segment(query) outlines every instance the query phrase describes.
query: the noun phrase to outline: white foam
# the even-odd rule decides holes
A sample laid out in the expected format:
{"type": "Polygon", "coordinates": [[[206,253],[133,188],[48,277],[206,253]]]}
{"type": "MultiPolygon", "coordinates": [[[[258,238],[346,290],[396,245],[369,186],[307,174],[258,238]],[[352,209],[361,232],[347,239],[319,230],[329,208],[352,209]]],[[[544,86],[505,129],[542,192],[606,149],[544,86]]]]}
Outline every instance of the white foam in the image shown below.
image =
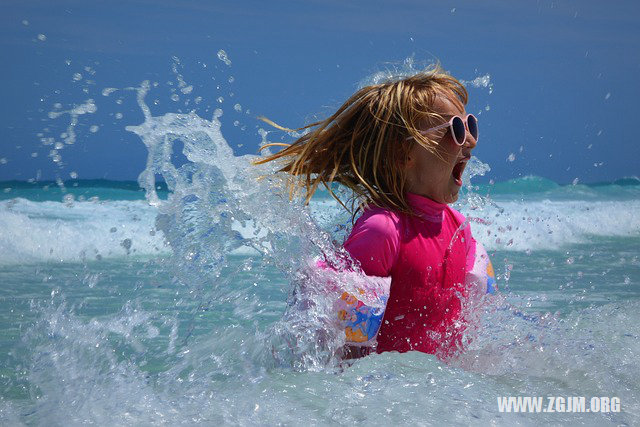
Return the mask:
{"type": "Polygon", "coordinates": [[[608,237],[640,237],[640,216],[636,215],[640,207],[640,200],[622,201],[558,201],[542,200],[530,202],[506,201],[472,211],[462,212],[470,218],[474,236],[490,249],[525,250],[557,249],[570,244],[587,243],[592,236],[608,237]]]}
{"type": "MultiPolygon", "coordinates": [[[[102,258],[124,257],[129,255],[148,256],[170,253],[171,249],[165,245],[162,232],[155,230],[156,208],[142,201],[124,201],[76,202],[69,204],[58,202],[34,202],[22,199],[0,201],[0,264],[10,264],[47,261],[72,262],[102,258]],[[127,251],[127,238],[131,244],[127,251]]],[[[470,220],[474,236],[490,250],[555,250],[567,245],[588,242],[592,236],[640,236],[640,201],[603,201],[599,202],[542,200],[530,202],[504,201],[475,210],[460,209],[470,220]]],[[[341,207],[333,200],[312,201],[312,214],[324,229],[333,229],[344,217],[341,207]]],[[[234,250],[231,254],[247,256],[259,254],[255,249],[243,246],[234,250]]],[[[246,237],[254,234],[253,224],[242,226],[233,227],[246,237]]]]}
{"type": "MultiPolygon", "coordinates": [[[[607,237],[640,237],[640,216],[636,214],[640,208],[640,200],[614,201],[594,201],[566,200],[560,201],[539,200],[535,201],[499,201],[493,204],[488,202],[481,208],[469,209],[465,206],[454,206],[469,218],[474,237],[483,243],[488,250],[558,250],[567,245],[585,243],[594,236],[607,237]]],[[[340,207],[332,200],[322,200],[312,204],[312,211],[323,227],[330,228],[329,222],[339,217],[340,207]]]]}
{"type": "Polygon", "coordinates": [[[48,261],[69,262],[135,255],[152,255],[167,252],[163,240],[162,232],[153,231],[157,209],[141,201],[116,201],[63,203],[59,202],[34,202],[22,199],[0,201],[0,264],[13,264],[48,261]]]}

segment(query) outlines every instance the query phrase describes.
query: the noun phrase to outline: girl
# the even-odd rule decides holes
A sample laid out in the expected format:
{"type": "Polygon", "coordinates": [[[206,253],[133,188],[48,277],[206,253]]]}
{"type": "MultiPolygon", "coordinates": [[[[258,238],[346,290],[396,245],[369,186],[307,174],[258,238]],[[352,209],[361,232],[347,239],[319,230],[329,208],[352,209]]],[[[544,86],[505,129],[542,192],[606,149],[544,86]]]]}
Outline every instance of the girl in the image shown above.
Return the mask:
{"type": "MultiPolygon", "coordinates": [[[[464,170],[478,139],[478,119],[464,111],[468,96],[463,84],[436,66],[409,77],[364,87],[358,91],[327,119],[301,128],[311,130],[281,151],[258,161],[262,163],[282,159],[287,161],[281,171],[290,173],[290,196],[304,188],[307,203],[321,183],[346,208],[333,192],[330,183],[337,182],[352,190],[362,212],[343,246],[367,276],[391,277],[390,292],[374,350],[378,352],[415,350],[446,357],[461,347],[464,324],[462,304],[472,288],[478,286],[470,277],[474,266],[476,243],[464,217],[447,205],[457,200],[464,170]]],[[[366,355],[372,348],[362,348],[350,355],[366,355]]]]}

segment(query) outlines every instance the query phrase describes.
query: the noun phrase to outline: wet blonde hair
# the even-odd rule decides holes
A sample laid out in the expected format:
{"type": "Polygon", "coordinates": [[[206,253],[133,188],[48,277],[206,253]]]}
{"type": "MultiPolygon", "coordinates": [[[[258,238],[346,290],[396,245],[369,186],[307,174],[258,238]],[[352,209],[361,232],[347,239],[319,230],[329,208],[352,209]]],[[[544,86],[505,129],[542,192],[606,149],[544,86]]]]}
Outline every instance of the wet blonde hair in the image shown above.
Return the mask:
{"type": "MultiPolygon", "coordinates": [[[[255,165],[283,159],[285,165],[278,171],[290,173],[288,184],[290,199],[298,194],[302,188],[305,192],[305,201],[307,204],[320,184],[324,185],[333,197],[346,209],[355,215],[354,202],[360,208],[369,204],[411,214],[411,210],[405,196],[406,171],[404,167],[413,144],[419,144],[439,157],[437,142],[419,133],[419,125],[425,121],[431,125],[442,123],[444,118],[432,108],[437,96],[446,96],[462,111],[468,99],[468,94],[463,85],[437,65],[410,76],[364,87],[351,96],[336,112],[326,119],[296,130],[310,130],[291,144],[273,143],[264,145],[261,149],[274,146],[285,146],[283,150],[256,161],[255,165]],[[340,183],[353,191],[354,195],[350,209],[340,200],[331,187],[332,182],[340,183]]],[[[287,130],[268,120],[263,118],[267,122],[281,129],[287,130]]]]}

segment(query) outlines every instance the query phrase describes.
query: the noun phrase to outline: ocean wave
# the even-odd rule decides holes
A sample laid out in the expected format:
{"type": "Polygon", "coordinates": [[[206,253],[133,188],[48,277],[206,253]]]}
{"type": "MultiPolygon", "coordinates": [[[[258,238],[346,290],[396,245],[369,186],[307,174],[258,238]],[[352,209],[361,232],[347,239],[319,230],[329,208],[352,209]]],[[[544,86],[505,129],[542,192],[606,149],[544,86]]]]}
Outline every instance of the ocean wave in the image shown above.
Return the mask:
{"type": "Polygon", "coordinates": [[[560,249],[568,245],[586,243],[594,237],[640,237],[640,217],[636,214],[640,208],[640,200],[622,201],[573,201],[541,200],[539,201],[499,201],[479,209],[463,212],[470,220],[474,236],[488,248],[526,251],[531,250],[551,250],[560,249]]]}
{"type": "Polygon", "coordinates": [[[617,200],[635,198],[640,198],[640,179],[634,176],[617,179],[609,182],[583,183],[577,178],[570,184],[559,184],[549,179],[534,175],[530,175],[515,179],[489,184],[482,184],[475,186],[475,192],[499,197],[503,196],[510,197],[516,195],[539,198],[549,198],[561,200],[574,199],[594,199],[617,200]]]}
{"type": "Polygon", "coordinates": [[[58,202],[35,202],[23,199],[14,199],[0,202],[0,227],[3,231],[0,235],[0,264],[14,264],[49,261],[56,262],[73,262],[131,255],[153,255],[168,252],[162,234],[155,231],[155,218],[158,210],[141,201],[107,201],[62,203],[58,202]]]}
{"type": "MultiPolygon", "coordinates": [[[[23,199],[0,201],[0,264],[12,264],[38,262],[80,262],[87,260],[133,256],[152,256],[170,253],[172,249],[165,243],[163,234],[154,227],[158,209],[142,201],[35,202],[23,199]]],[[[594,237],[640,237],[640,200],[622,201],[556,201],[552,200],[524,201],[512,200],[488,203],[483,207],[470,210],[462,206],[461,210],[469,219],[475,237],[491,250],[560,250],[567,245],[585,243],[594,237]]],[[[342,226],[342,239],[349,228],[350,218],[334,200],[320,200],[311,202],[312,215],[323,229],[333,232],[342,226]]],[[[256,255],[255,249],[240,247],[232,253],[238,255],[256,255]]],[[[251,225],[247,225],[248,229],[237,229],[241,234],[252,235],[251,225]]]]}
{"type": "MultiPolygon", "coordinates": [[[[525,195],[532,196],[563,199],[597,198],[612,199],[640,198],[640,179],[636,176],[624,177],[610,181],[591,183],[584,183],[577,179],[569,184],[560,184],[550,179],[534,175],[530,175],[509,180],[485,184],[473,185],[474,193],[487,194],[498,197],[503,196],[525,195]]],[[[48,180],[34,182],[20,181],[0,181],[0,200],[23,198],[34,201],[61,201],[65,195],[71,195],[77,200],[88,200],[93,197],[102,200],[144,200],[144,191],[136,181],[119,181],[100,179],[78,179],[57,182],[48,180]]],[[[165,199],[168,194],[167,183],[158,180],[156,191],[165,199]]],[[[330,194],[325,190],[319,187],[314,198],[319,199],[331,198],[330,194]]]]}

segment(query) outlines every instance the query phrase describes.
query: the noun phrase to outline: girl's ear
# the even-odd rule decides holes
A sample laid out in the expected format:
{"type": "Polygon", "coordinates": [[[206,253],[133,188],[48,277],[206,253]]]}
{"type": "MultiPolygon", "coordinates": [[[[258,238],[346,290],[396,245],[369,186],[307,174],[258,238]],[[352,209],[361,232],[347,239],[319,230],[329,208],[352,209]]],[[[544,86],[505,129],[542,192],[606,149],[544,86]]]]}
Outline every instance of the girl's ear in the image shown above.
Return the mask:
{"type": "Polygon", "coordinates": [[[407,156],[407,158],[405,164],[404,162],[404,167],[407,168],[411,168],[415,162],[415,161],[411,155],[407,156]]]}
{"type": "Polygon", "coordinates": [[[415,158],[412,154],[410,150],[409,153],[407,155],[406,160],[402,166],[407,169],[409,169],[413,167],[415,163],[415,158]]]}

